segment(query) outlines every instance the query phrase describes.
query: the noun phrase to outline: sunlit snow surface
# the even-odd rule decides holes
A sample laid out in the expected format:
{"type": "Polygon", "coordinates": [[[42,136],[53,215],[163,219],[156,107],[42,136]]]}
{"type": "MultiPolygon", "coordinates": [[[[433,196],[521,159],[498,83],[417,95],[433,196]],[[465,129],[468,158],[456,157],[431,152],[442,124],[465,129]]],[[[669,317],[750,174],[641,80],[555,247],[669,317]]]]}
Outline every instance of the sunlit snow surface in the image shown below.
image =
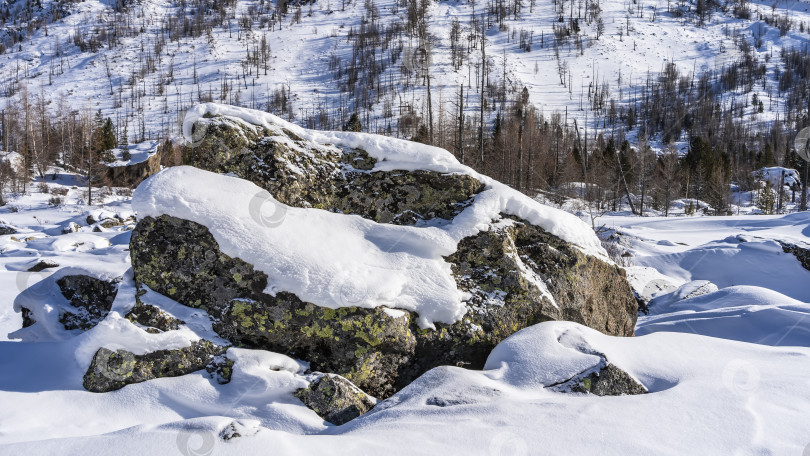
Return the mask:
{"type": "MultiPolygon", "coordinates": [[[[636,266],[628,267],[629,278],[638,292],[655,279],[669,283],[651,302],[649,315],[640,317],[636,338],[612,338],[571,322],[547,322],[519,332],[495,349],[482,372],[450,367],[434,369],[366,415],[340,427],[327,424],[291,394],[307,384],[306,365],[283,355],[255,350],[230,349],[228,356],[235,361],[232,383],[221,386],[202,372],[127,386],[116,392],[101,394],[85,392],[80,383],[93,352],[100,346],[143,352],[181,346],[199,338],[217,340],[204,313],[153,294],[150,300],[189,324],[177,331],[151,335],[122,317],[133,303],[128,258],[128,233],[119,229],[93,233],[86,226],[79,233],[59,234],[71,222],[82,225],[90,210],[79,202],[83,190],[71,188],[73,176],[64,175],[49,185],[69,188],[65,206],[47,207],[48,196],[37,192],[11,199],[18,212],[0,209],[0,221],[18,228],[19,233],[0,237],[0,338],[12,332],[25,340],[0,341],[0,454],[19,455],[89,454],[157,455],[234,454],[460,454],[509,455],[548,454],[751,454],[800,455],[810,443],[810,394],[810,307],[807,303],[810,274],[789,254],[776,247],[775,240],[806,246],[810,238],[810,219],[808,215],[676,218],[615,217],[601,221],[620,232],[636,266]],[[14,300],[39,299],[59,305],[57,289],[28,287],[49,275],[23,272],[43,257],[100,276],[123,276],[122,289],[111,313],[99,326],[83,334],[60,332],[55,324],[52,334],[21,330],[21,317],[13,309],[14,300]],[[542,387],[590,367],[597,361],[596,350],[647,387],[651,394],[638,396],[600,397],[552,392],[542,387]],[[225,442],[219,435],[236,431],[242,436],[225,442]]],[[[127,214],[132,211],[127,197],[111,197],[103,210],[127,214]]],[[[359,234],[366,222],[351,217],[359,234]]]]}

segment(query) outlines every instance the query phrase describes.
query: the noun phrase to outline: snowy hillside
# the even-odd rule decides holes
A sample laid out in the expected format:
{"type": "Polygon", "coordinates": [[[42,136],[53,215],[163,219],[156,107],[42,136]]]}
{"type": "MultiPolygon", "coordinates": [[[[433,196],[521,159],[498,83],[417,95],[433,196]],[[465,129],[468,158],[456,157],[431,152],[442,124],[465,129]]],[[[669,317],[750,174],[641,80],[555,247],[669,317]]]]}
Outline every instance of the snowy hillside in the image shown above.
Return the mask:
{"type": "MultiPolygon", "coordinates": [[[[401,116],[413,113],[426,119],[428,98],[424,76],[429,69],[434,122],[448,122],[458,109],[459,89],[464,84],[463,104],[468,116],[475,118],[480,103],[481,57],[477,34],[483,6],[457,1],[426,3],[426,39],[402,28],[410,25],[408,3],[391,0],[338,2],[321,0],[301,5],[252,1],[225,2],[218,11],[206,2],[180,3],[158,0],[116,4],[94,0],[76,3],[42,2],[41,20],[0,56],[0,95],[9,104],[22,89],[51,101],[53,110],[100,109],[120,126],[127,122],[129,136],[155,138],[172,129],[183,111],[199,101],[221,101],[273,111],[316,128],[338,129],[351,112],[362,112],[369,131],[412,135],[401,116]],[[375,54],[347,80],[350,62],[357,60],[357,35],[366,33],[375,54]],[[376,87],[363,88],[363,80],[376,87]],[[47,18],[62,17],[50,24],[47,18]]],[[[765,67],[763,84],[728,92],[723,99],[725,108],[743,107],[756,123],[784,116],[784,101],[776,94],[784,66],[779,52],[805,45],[810,19],[806,3],[738,2],[695,18],[696,4],[658,0],[631,3],[615,0],[582,2],[490,2],[486,30],[488,120],[504,108],[496,92],[516,95],[526,86],[532,102],[547,114],[560,113],[569,124],[578,118],[580,127],[604,129],[611,99],[625,112],[642,101],[643,89],[659,79],[671,62],[692,88],[702,73],[713,71],[717,76],[743,57],[765,67]],[[750,102],[753,94],[765,101],[762,115],[750,102]]],[[[10,15],[5,30],[7,37],[19,27],[10,15]]]]}

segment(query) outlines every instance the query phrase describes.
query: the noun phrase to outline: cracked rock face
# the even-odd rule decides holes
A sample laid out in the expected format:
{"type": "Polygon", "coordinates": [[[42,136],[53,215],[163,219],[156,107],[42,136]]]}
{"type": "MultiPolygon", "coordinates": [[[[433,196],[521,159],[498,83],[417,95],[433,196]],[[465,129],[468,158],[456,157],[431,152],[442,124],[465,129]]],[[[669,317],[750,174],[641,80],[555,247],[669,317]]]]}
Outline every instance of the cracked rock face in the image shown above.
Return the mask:
{"type": "Polygon", "coordinates": [[[293,294],[282,291],[273,296],[262,293],[268,281],[266,275],[245,262],[223,254],[207,228],[196,223],[167,216],[144,218],[134,231],[131,240],[131,252],[136,281],[185,305],[205,309],[213,319],[213,326],[219,335],[238,345],[280,352],[310,362],[314,370],[340,374],[376,397],[388,397],[431,368],[442,365],[482,368],[491,349],[514,332],[542,321],[562,319],[574,320],[615,335],[632,335],[636,311],[633,295],[620,269],[587,256],[538,228],[517,220],[461,241],[457,252],[448,258],[461,288],[473,295],[464,318],[453,324],[437,324],[437,330],[424,330],[417,327],[413,313],[403,312],[396,318],[380,308],[373,309],[346,307],[335,310],[302,301],[293,294]],[[548,283],[548,292],[544,293],[537,284],[538,280],[548,283]]]}
{"type": "Polygon", "coordinates": [[[230,173],[252,182],[268,191],[279,201],[290,206],[318,208],[340,213],[355,214],[382,223],[409,225],[436,218],[451,219],[469,205],[471,198],[484,189],[484,185],[472,176],[456,174],[445,174],[429,171],[412,171],[371,172],[376,160],[361,150],[342,150],[334,146],[318,144],[304,140],[287,131],[282,135],[269,135],[259,127],[246,125],[224,117],[201,119],[195,125],[195,135],[201,135],[203,139],[185,152],[190,165],[213,172],[230,173]]]}
{"type": "Polygon", "coordinates": [[[307,388],[299,389],[295,394],[307,407],[314,411],[324,420],[336,425],[341,425],[367,412],[374,407],[375,402],[362,391],[346,379],[336,375],[324,375],[311,383],[307,388]]]}
{"type": "Polygon", "coordinates": [[[226,383],[230,381],[232,361],[222,356],[226,349],[204,340],[200,340],[185,348],[174,350],[160,350],[142,355],[136,355],[124,350],[113,351],[102,347],[96,352],[88,369],[83,378],[83,385],[86,390],[93,392],[107,392],[119,389],[129,384],[138,383],[157,378],[179,376],[205,369],[221,383],[226,383]]]}

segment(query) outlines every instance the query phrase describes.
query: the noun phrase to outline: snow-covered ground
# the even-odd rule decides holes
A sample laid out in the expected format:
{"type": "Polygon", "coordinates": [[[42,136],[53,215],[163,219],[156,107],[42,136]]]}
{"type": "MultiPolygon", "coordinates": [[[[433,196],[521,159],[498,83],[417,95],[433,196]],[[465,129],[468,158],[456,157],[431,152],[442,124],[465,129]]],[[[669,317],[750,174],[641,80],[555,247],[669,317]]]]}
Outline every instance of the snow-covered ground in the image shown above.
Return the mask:
{"type": "Polygon", "coordinates": [[[98,344],[118,344],[144,351],[186,344],[201,337],[216,340],[204,313],[167,300],[161,306],[188,323],[182,330],[150,335],[127,322],[122,315],[133,305],[128,260],[129,224],[93,231],[86,218],[130,217],[130,197],[109,195],[102,206],[86,207],[78,178],[61,172],[49,187],[68,189],[61,207],[48,206],[49,194],[41,194],[37,183],[0,210],[0,220],[19,233],[0,236],[0,414],[0,454],[174,454],[191,455],[273,453],[278,454],[474,454],[497,455],[562,454],[740,454],[802,455],[810,451],[810,394],[810,275],[791,254],[784,253],[777,241],[810,247],[810,215],[652,218],[607,216],[598,220],[617,234],[619,247],[633,256],[626,257],[628,275],[637,292],[651,296],[648,314],[640,317],[635,338],[614,338],[570,322],[548,322],[521,331],[495,349],[482,372],[446,366],[431,371],[369,413],[340,427],[327,424],[290,394],[309,382],[305,364],[278,354],[255,350],[229,349],[228,356],[235,361],[232,383],[221,386],[202,372],[130,385],[112,393],[85,392],[80,381],[98,344]],[[123,276],[122,289],[110,315],[93,330],[58,341],[30,341],[12,304],[17,299],[59,300],[58,290],[28,287],[49,274],[24,272],[42,259],[104,276],[123,276]],[[597,350],[648,388],[646,395],[610,397],[555,392],[543,387],[581,371],[597,362],[597,350]],[[241,436],[225,441],[220,436],[235,432],[241,436]],[[71,226],[79,231],[61,234],[71,226]],[[8,340],[9,333],[24,340],[8,340]]]}

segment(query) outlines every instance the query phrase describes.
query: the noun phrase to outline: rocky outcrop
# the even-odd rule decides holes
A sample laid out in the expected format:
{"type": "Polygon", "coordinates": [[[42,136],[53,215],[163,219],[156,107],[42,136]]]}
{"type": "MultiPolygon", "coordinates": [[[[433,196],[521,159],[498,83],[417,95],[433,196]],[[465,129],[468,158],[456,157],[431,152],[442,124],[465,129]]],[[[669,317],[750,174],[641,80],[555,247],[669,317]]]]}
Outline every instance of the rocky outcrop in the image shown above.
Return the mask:
{"type": "Polygon", "coordinates": [[[60,321],[67,330],[79,329],[85,331],[93,327],[106,317],[110,310],[118,290],[117,284],[84,275],[73,275],[60,278],[57,282],[58,287],[65,298],[69,300],[75,311],[65,311],[60,317],[60,321]]]}
{"type": "Polygon", "coordinates": [[[0,235],[10,235],[15,234],[17,233],[17,229],[9,225],[4,224],[0,223],[0,235]]]}
{"type": "Polygon", "coordinates": [[[283,135],[269,135],[258,126],[249,126],[229,118],[219,117],[215,119],[201,119],[195,125],[196,133],[203,139],[186,150],[186,163],[212,172],[229,173],[253,182],[268,191],[275,199],[290,206],[319,208],[341,213],[356,214],[378,222],[411,225],[434,218],[451,219],[467,206],[473,196],[483,190],[483,184],[473,177],[459,174],[445,174],[429,171],[414,171],[370,172],[377,161],[361,150],[344,151],[336,147],[305,141],[288,131],[283,135]]]}
{"type": "Polygon", "coordinates": [[[108,166],[106,169],[106,181],[112,183],[118,187],[129,187],[134,188],[141,182],[161,169],[161,163],[163,155],[163,147],[158,147],[156,151],[145,160],[140,162],[123,166],[108,166]]]}
{"type": "Polygon", "coordinates": [[[185,305],[204,309],[211,315],[216,333],[236,344],[280,352],[311,362],[314,370],[341,374],[376,397],[388,397],[427,370],[440,365],[456,365],[481,369],[494,345],[518,330],[543,321],[560,319],[576,321],[615,335],[632,335],[636,312],[635,301],[621,269],[587,256],[537,227],[518,220],[506,219],[502,226],[463,240],[456,253],[448,257],[461,288],[472,293],[466,317],[451,325],[437,324],[436,331],[419,329],[412,314],[403,311],[397,318],[382,308],[371,309],[346,307],[335,310],[304,302],[291,293],[281,292],[273,296],[263,294],[268,277],[244,261],[223,254],[209,231],[202,225],[168,216],[144,218],[133,232],[130,248],[136,281],[185,305]]]}
{"type": "Polygon", "coordinates": [[[797,245],[789,243],[782,241],[778,241],[780,244],[784,252],[793,254],[804,268],[810,271],[810,249],[800,247],[797,245]]]}
{"type": "MultiPolygon", "coordinates": [[[[268,277],[248,262],[224,254],[206,226],[165,214],[141,219],[131,235],[130,252],[136,283],[188,306],[207,310],[216,333],[238,346],[267,349],[309,362],[313,370],[338,374],[375,397],[388,397],[428,370],[442,364],[482,369],[493,347],[521,328],[549,320],[572,320],[613,335],[632,336],[638,307],[621,268],[586,254],[574,246],[523,219],[503,215],[487,229],[460,241],[456,252],[445,258],[460,289],[470,295],[465,316],[453,324],[436,324],[436,330],[417,327],[417,314],[382,308],[341,307],[333,310],[318,302],[306,302],[287,290],[265,295],[268,277]]],[[[211,171],[230,173],[257,184],[286,205],[355,214],[382,223],[414,225],[456,217],[484,188],[483,184],[473,176],[422,171],[373,171],[375,160],[363,151],[308,142],[284,129],[272,131],[226,116],[198,120],[193,129],[194,145],[185,151],[186,162],[211,171]]]]}
{"type": "Polygon", "coordinates": [[[307,388],[299,389],[295,394],[306,406],[315,412],[326,421],[336,425],[341,425],[367,412],[374,407],[375,402],[362,391],[346,379],[336,375],[324,375],[312,382],[307,388]]]}
{"type": "Polygon", "coordinates": [[[119,389],[129,384],[138,383],[157,378],[179,376],[204,369],[221,383],[226,383],[230,381],[232,362],[223,356],[225,349],[203,339],[192,343],[189,347],[173,350],[161,350],[139,356],[125,350],[114,351],[102,347],[95,354],[83,379],[83,385],[86,390],[93,392],[107,392],[119,389]]]}

